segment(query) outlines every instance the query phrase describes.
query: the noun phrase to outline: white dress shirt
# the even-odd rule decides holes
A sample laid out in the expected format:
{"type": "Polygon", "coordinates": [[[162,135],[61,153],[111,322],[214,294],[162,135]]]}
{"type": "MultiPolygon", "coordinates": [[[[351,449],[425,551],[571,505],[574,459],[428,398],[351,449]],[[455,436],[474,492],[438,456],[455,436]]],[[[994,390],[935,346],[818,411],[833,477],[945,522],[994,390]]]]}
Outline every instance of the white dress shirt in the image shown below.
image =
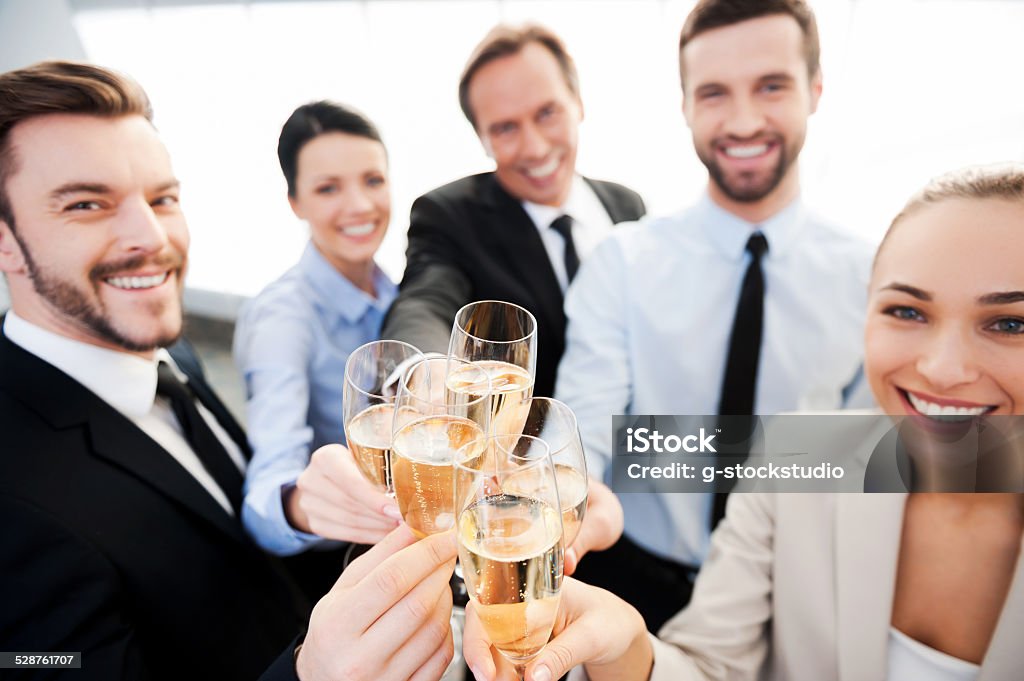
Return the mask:
{"type": "MultiPolygon", "coordinates": [[[[725,211],[705,195],[697,205],[679,214],[618,227],[583,264],[566,298],[567,348],[559,368],[556,396],[576,410],[591,475],[610,480],[613,414],[716,415],[731,329],[742,281],[750,258],[744,247],[754,229],[763,232],[770,248],[761,260],[766,282],[763,335],[756,395],[757,414],[871,405],[870,395],[860,376],[868,275],[873,249],[867,244],[809,215],[799,199],[761,225],[752,225],[725,211]]],[[[622,494],[626,534],[646,549],[685,564],[700,565],[708,550],[711,494],[622,494]]]]}
{"type": "MultiPolygon", "coordinates": [[[[44,329],[17,316],[13,311],[7,311],[3,331],[9,340],[60,370],[92,392],[132,422],[170,454],[229,514],[234,515],[230,502],[188,443],[168,400],[156,395],[158,361],[166,361],[180,380],[187,381],[187,377],[180,371],[167,351],[160,348],[153,359],[146,359],[130,353],[111,350],[71,339],[44,329]]],[[[197,400],[196,405],[200,413],[238,468],[244,475],[245,461],[239,448],[210,412],[197,400]]]]}
{"type": "Polygon", "coordinates": [[[887,661],[888,665],[887,681],[916,681],[922,679],[933,681],[974,681],[980,674],[980,665],[968,662],[930,647],[908,636],[894,627],[890,629],[887,661]]]}
{"type": "Polygon", "coordinates": [[[540,235],[563,293],[568,289],[568,277],[565,265],[565,240],[558,232],[551,228],[551,222],[563,215],[569,215],[573,220],[571,232],[578,257],[582,262],[612,230],[613,224],[607,210],[589,184],[580,175],[574,175],[569,195],[563,206],[555,207],[537,204],[526,201],[522,202],[523,208],[534,223],[540,235]]]}

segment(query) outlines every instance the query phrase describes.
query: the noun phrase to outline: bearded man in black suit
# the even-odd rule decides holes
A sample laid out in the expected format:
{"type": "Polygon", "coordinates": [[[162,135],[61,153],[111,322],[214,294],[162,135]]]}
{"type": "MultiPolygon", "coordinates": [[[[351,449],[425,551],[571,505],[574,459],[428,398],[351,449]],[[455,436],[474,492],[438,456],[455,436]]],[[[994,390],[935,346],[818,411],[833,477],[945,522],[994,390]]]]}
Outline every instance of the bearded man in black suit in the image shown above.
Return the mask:
{"type": "Polygon", "coordinates": [[[178,341],[182,326],[182,295],[189,238],[169,157],[152,124],[149,100],[137,84],[122,75],[85,64],[49,62],[0,75],[0,267],[7,279],[12,307],[1,324],[0,361],[0,651],[82,652],[81,667],[66,673],[73,679],[255,679],[263,670],[265,679],[395,678],[437,679],[452,657],[450,579],[456,547],[450,534],[417,542],[401,527],[352,565],[314,609],[304,634],[308,609],[287,573],[246,538],[239,520],[242,478],[248,452],[244,434],[203,380],[195,357],[178,341]]]}
{"type": "Polygon", "coordinates": [[[575,65],[558,36],[537,25],[514,27],[499,25],[474,49],[459,83],[460,106],[496,165],[495,171],[463,178],[427,193],[413,203],[408,234],[407,264],[399,295],[384,323],[383,337],[404,340],[424,350],[445,352],[456,311],[470,301],[491,299],[515,303],[530,311],[538,321],[538,351],[535,396],[551,396],[558,364],[563,352],[566,321],[562,307],[564,293],[580,262],[616,223],[640,219],[646,210],[639,195],[620,185],[580,177],[575,169],[579,125],[584,115],[575,65]]]}

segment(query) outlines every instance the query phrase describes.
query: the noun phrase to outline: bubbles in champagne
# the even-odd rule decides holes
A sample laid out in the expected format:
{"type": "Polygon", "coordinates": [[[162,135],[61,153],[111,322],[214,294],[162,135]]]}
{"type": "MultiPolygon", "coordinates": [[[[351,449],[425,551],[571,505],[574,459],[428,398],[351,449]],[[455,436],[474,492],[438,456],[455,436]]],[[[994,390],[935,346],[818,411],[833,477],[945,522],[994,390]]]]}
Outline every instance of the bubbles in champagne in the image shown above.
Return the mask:
{"type": "Polygon", "coordinates": [[[563,562],[560,524],[557,511],[539,499],[509,494],[495,494],[476,501],[462,512],[459,523],[460,558],[470,596],[476,601],[482,623],[496,648],[511,659],[522,660],[530,658],[542,649],[550,636],[557,612],[563,562]]]}
{"type": "Polygon", "coordinates": [[[369,481],[382,490],[387,488],[387,460],[391,442],[393,407],[389,404],[378,404],[364,410],[351,419],[346,428],[346,441],[359,469],[369,481]]]}
{"type": "Polygon", "coordinates": [[[461,366],[452,371],[447,380],[448,390],[457,395],[465,395],[469,399],[476,399],[487,392],[487,384],[479,379],[479,371],[483,369],[490,381],[491,397],[490,402],[491,432],[495,434],[515,434],[522,433],[529,411],[529,400],[533,395],[534,380],[526,370],[511,363],[489,360],[480,360],[461,366]]]}
{"type": "Polygon", "coordinates": [[[406,423],[395,435],[391,459],[391,470],[397,502],[404,521],[417,536],[422,537],[447,530],[454,525],[454,477],[453,464],[457,456],[460,463],[475,468],[479,465],[474,463],[482,456],[485,445],[481,428],[471,420],[449,416],[429,416],[406,423]],[[479,447],[470,447],[460,452],[461,447],[479,439],[479,447]]]}
{"type": "MultiPolygon", "coordinates": [[[[564,545],[567,549],[576,538],[586,510],[588,487],[587,478],[575,468],[566,464],[556,463],[554,467],[559,500],[562,514],[564,545]]],[[[530,496],[542,496],[542,491],[539,486],[547,484],[548,478],[535,468],[529,468],[511,474],[502,482],[502,488],[506,493],[530,496]]]]}

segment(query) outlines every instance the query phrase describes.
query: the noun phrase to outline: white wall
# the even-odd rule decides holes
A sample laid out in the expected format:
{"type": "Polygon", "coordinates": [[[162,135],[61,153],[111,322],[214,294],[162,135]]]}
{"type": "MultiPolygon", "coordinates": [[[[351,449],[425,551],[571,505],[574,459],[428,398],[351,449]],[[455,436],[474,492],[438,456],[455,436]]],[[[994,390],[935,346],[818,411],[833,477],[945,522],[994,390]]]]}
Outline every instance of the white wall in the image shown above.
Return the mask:
{"type": "Polygon", "coordinates": [[[0,73],[46,59],[60,59],[83,60],[86,55],[73,22],[73,12],[66,0],[1,0],[0,6],[0,73]]]}
{"type": "MultiPolygon", "coordinates": [[[[144,9],[126,8],[77,11],[75,22],[90,60],[130,72],[146,87],[154,102],[157,123],[173,155],[193,236],[191,285],[249,296],[298,259],[306,232],[289,211],[275,153],[280,126],[297,104],[328,97],[361,107],[382,128],[391,156],[394,205],[392,227],[378,257],[393,277],[401,276],[409,205],[416,196],[448,180],[491,167],[455,101],[458,73],[473,46],[496,21],[540,20],[563,35],[580,68],[585,113],[578,166],[585,173],[630,184],[644,195],[654,213],[671,211],[691,200],[703,188],[707,176],[695,157],[681,116],[676,53],[678,31],[693,0],[374,0],[322,2],[235,2],[195,4],[148,0],[144,9]]],[[[1024,60],[1024,2],[1001,0],[813,0],[822,36],[825,92],[801,158],[807,202],[875,241],[905,199],[931,176],[964,164],[1024,158],[1024,88],[1020,87],[1019,66],[1024,60]]],[[[74,0],[74,7],[104,6],[102,1],[74,0]]]]}

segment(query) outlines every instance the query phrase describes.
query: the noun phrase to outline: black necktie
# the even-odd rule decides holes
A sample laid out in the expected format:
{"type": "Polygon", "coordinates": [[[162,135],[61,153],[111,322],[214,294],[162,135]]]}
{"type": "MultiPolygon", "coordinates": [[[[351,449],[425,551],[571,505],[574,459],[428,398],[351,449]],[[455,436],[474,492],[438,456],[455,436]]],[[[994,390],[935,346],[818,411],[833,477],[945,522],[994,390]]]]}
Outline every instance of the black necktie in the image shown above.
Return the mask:
{"type": "Polygon", "coordinates": [[[216,483],[225,494],[237,515],[241,508],[243,479],[241,474],[224,447],[202,417],[195,404],[196,397],[188,384],[180,382],[167,362],[160,362],[158,366],[157,394],[168,399],[189,444],[216,483]]]}
{"type": "Polygon", "coordinates": [[[572,217],[568,215],[562,215],[554,220],[551,224],[550,227],[562,236],[565,244],[564,255],[564,259],[567,276],[568,281],[571,283],[578,270],[580,263],[572,235],[572,217]]]}
{"type": "Polygon", "coordinates": [[[748,240],[746,249],[752,256],[743,280],[730,337],[727,361],[723,379],[718,414],[723,415],[750,415],[754,413],[755,391],[762,335],[764,294],[765,286],[761,263],[761,258],[768,249],[767,241],[761,232],[755,232],[748,240]]]}
{"type": "MultiPolygon", "coordinates": [[[[730,336],[727,360],[722,384],[718,413],[722,416],[752,416],[754,412],[757,377],[762,336],[765,283],[760,260],[769,247],[763,233],[755,232],[748,240],[746,247],[751,256],[742,284],[730,336]]],[[[754,431],[755,419],[741,419],[737,418],[721,421],[728,424],[728,428],[722,428],[721,442],[725,444],[743,445],[754,431]]],[[[711,518],[711,529],[715,528],[724,515],[726,502],[732,483],[723,479],[717,483],[711,518]]],[[[729,464],[740,462],[729,458],[729,464]]]]}

